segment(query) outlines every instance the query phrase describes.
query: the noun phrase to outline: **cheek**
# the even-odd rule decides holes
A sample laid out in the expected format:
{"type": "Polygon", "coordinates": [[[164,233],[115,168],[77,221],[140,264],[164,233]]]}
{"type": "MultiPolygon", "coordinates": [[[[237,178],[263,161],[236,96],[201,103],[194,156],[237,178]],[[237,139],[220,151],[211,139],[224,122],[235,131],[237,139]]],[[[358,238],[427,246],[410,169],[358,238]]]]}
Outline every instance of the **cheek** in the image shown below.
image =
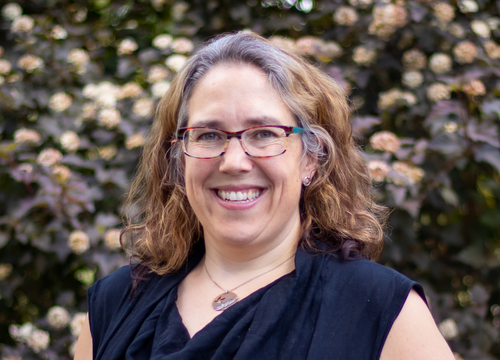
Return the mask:
{"type": "Polygon", "coordinates": [[[187,157],[184,164],[184,174],[186,193],[189,202],[193,209],[207,209],[209,205],[208,201],[210,198],[210,193],[207,186],[210,179],[215,173],[217,166],[213,161],[207,160],[192,159],[187,157]]]}
{"type": "Polygon", "coordinates": [[[301,181],[297,178],[295,178],[288,184],[290,201],[294,203],[294,204],[298,204],[300,200],[301,192],[301,181]]]}
{"type": "Polygon", "coordinates": [[[192,207],[196,207],[196,199],[201,193],[204,181],[206,179],[205,168],[202,164],[195,164],[191,159],[187,159],[184,163],[183,170],[186,190],[186,194],[190,203],[192,207]]]}
{"type": "Polygon", "coordinates": [[[277,195],[288,202],[297,202],[300,198],[301,190],[301,186],[300,169],[296,163],[291,163],[286,166],[276,166],[272,168],[272,175],[271,180],[274,186],[277,195]]]}
{"type": "Polygon", "coordinates": [[[302,189],[302,167],[300,161],[300,157],[290,165],[290,172],[288,173],[286,186],[287,185],[289,196],[291,197],[290,201],[298,204],[300,200],[302,189]]]}

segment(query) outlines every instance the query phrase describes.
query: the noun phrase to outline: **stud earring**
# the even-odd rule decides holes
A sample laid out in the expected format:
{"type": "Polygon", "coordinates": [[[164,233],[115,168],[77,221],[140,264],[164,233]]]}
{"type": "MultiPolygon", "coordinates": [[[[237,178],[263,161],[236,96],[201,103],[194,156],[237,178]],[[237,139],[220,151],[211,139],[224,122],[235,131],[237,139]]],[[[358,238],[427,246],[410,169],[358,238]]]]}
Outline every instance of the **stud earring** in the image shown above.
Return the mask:
{"type": "Polygon", "coordinates": [[[305,187],[309,186],[310,185],[312,181],[310,177],[308,176],[307,176],[303,178],[302,182],[305,187]]]}

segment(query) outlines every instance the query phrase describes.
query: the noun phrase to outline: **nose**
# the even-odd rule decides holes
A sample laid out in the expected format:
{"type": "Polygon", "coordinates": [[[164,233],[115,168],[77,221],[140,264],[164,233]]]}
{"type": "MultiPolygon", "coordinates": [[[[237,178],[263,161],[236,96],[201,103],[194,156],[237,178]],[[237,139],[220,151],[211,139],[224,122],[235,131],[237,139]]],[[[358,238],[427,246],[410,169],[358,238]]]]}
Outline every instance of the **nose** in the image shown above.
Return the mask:
{"type": "Polygon", "coordinates": [[[226,151],[222,156],[219,168],[220,172],[235,174],[243,172],[247,172],[252,169],[253,163],[251,159],[245,152],[241,143],[238,139],[233,137],[229,141],[226,151]]]}

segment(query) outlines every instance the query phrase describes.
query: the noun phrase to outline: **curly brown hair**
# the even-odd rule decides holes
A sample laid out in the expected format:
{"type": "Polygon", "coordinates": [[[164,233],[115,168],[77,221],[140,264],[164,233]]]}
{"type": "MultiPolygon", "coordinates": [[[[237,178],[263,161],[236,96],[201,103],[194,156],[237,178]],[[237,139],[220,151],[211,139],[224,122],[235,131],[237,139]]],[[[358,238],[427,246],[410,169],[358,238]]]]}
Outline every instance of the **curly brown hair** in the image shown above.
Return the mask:
{"type": "Polygon", "coordinates": [[[170,88],[159,104],[156,116],[142,154],[137,173],[129,191],[126,202],[125,228],[122,232],[122,240],[128,238],[127,244],[132,256],[150,271],[161,274],[177,271],[185,264],[193,246],[203,238],[202,228],[187,199],[183,175],[183,155],[181,147],[175,141],[177,129],[187,125],[189,99],[196,84],[214,65],[227,64],[249,64],[257,67],[265,73],[270,83],[288,106],[295,117],[298,125],[308,131],[302,136],[304,155],[317,159],[318,167],[310,185],[303,188],[300,204],[302,235],[301,245],[319,251],[318,243],[326,244],[329,251],[336,252],[343,260],[362,256],[371,259],[377,259],[383,244],[383,227],[387,213],[386,208],[373,202],[371,194],[371,181],[364,162],[352,136],[349,107],[345,93],[335,81],[301,57],[255,34],[237,33],[217,37],[191,57],[173,80],[170,88]]]}

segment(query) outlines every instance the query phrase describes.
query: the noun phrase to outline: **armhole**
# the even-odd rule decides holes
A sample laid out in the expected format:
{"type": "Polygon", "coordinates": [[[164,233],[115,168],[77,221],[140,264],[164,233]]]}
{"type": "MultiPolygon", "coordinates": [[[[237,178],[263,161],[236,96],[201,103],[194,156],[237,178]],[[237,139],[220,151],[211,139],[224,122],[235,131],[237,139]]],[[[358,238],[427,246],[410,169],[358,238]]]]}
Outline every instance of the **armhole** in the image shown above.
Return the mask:
{"type": "MultiPolygon", "coordinates": [[[[412,289],[415,290],[422,299],[428,308],[429,308],[429,305],[426,297],[422,286],[420,284],[416,283],[414,283],[407,295],[406,297],[407,298],[409,294],[409,293],[412,289]]],[[[400,311],[401,311],[402,307],[398,313],[398,316],[400,311]]],[[[405,298],[405,303],[406,301],[406,299],[405,298]]]]}
{"type": "Polygon", "coordinates": [[[99,281],[94,284],[88,288],[87,293],[87,316],[89,323],[89,328],[92,341],[92,351],[93,357],[94,359],[96,354],[97,348],[97,340],[95,336],[94,335],[94,328],[92,318],[92,313],[93,315],[91,303],[94,296],[94,291],[99,281]]]}
{"type": "Polygon", "coordinates": [[[382,319],[382,322],[387,324],[384,329],[383,334],[378,341],[379,344],[375,360],[379,360],[385,343],[395,321],[401,312],[411,290],[414,289],[419,295],[422,299],[428,308],[428,303],[426,299],[424,291],[421,285],[415,282],[411,281],[411,286],[408,287],[406,291],[401,293],[401,296],[395,295],[394,300],[390,307],[394,306],[394,308],[389,311],[386,319],[382,319]]]}

